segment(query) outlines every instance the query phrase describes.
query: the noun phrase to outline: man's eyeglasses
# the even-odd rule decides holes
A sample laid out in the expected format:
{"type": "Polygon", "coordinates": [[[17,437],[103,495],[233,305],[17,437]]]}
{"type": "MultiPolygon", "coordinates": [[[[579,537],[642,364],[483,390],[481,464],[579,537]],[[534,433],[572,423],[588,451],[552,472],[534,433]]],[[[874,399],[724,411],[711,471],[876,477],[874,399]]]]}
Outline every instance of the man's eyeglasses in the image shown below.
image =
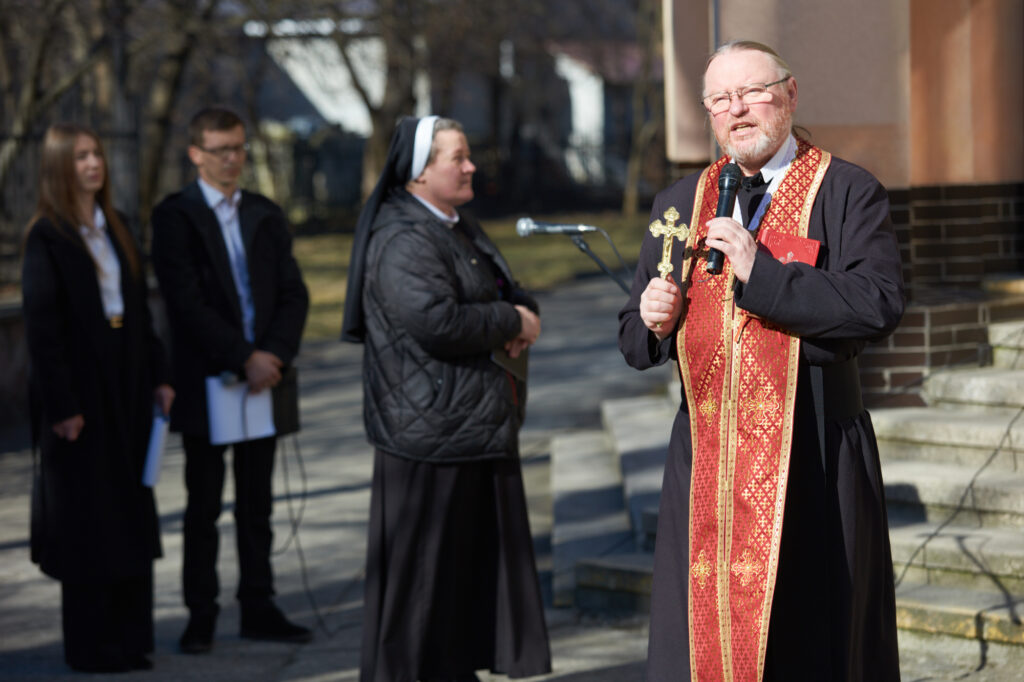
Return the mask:
{"type": "Polygon", "coordinates": [[[248,143],[240,145],[234,145],[217,147],[207,149],[197,145],[197,148],[204,152],[215,156],[222,160],[225,160],[236,154],[240,155],[248,152],[250,147],[248,143]]]}
{"type": "Polygon", "coordinates": [[[783,78],[774,82],[749,84],[734,91],[725,91],[712,94],[702,98],[701,102],[708,112],[715,115],[725,112],[730,108],[732,99],[734,95],[747,104],[763,103],[771,100],[772,95],[768,90],[771,86],[783,83],[793,77],[788,75],[783,78]]]}

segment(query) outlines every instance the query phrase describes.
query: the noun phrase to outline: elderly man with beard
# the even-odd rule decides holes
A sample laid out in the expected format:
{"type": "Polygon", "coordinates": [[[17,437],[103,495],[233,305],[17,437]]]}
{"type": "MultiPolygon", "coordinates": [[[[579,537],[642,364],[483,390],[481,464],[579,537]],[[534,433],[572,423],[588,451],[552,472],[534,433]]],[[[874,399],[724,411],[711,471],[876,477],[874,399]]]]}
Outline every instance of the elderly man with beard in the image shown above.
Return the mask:
{"type": "Polygon", "coordinates": [[[866,170],[834,157],[791,132],[798,86],[786,63],[768,46],[745,40],[724,45],[710,57],[705,73],[703,103],[724,156],[700,173],[680,180],[657,195],[630,299],[620,313],[620,347],[629,365],[642,369],[677,360],[684,392],[673,426],[663,483],[656,544],[647,680],[670,680],[899,680],[892,565],[878,452],[870,418],[862,403],[856,358],[867,342],[886,336],[898,325],[904,307],[901,266],[885,189],[866,170]],[[743,172],[733,215],[716,217],[719,176],[730,161],[743,172]],[[721,274],[708,274],[705,263],[709,248],[723,252],[726,262],[721,274]],[[664,238],[672,240],[671,259],[662,264],[664,238]],[[662,236],[673,228],[679,238],[662,236]]]}

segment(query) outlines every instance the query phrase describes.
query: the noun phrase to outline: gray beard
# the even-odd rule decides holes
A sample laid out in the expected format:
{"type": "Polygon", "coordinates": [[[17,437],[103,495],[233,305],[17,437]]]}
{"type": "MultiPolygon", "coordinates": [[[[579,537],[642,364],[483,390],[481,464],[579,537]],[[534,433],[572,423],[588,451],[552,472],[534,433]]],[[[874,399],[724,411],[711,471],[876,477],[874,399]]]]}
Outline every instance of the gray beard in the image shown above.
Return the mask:
{"type": "Polygon", "coordinates": [[[787,112],[782,112],[768,123],[768,131],[760,130],[760,137],[752,147],[748,146],[742,153],[729,142],[721,145],[725,152],[733,159],[744,166],[760,168],[775,154],[785,141],[790,132],[792,123],[791,115],[787,112]]]}

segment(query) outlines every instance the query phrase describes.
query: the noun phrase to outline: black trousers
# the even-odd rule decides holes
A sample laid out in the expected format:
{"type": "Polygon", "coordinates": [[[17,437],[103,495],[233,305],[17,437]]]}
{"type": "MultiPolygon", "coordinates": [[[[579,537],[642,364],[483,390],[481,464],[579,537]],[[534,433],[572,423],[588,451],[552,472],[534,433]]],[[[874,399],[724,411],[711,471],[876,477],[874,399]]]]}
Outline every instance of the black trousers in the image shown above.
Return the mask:
{"type": "Polygon", "coordinates": [[[62,595],[62,621],[64,640],[65,661],[74,668],[85,670],[113,669],[141,656],[152,652],[154,648],[153,601],[153,581],[151,569],[148,575],[105,582],[61,581],[62,595]]]}
{"type": "MultiPolygon", "coordinates": [[[[212,445],[203,437],[184,436],[185,464],[185,482],[187,493],[187,503],[184,520],[183,587],[185,603],[193,615],[210,613],[215,610],[219,591],[219,583],[216,570],[219,536],[216,524],[222,510],[222,497],[225,472],[225,445],[212,445]]],[[[270,554],[273,540],[270,522],[272,507],[271,477],[273,472],[276,438],[272,437],[232,445],[232,459],[235,488],[234,512],[240,577],[236,595],[243,608],[262,605],[274,595],[270,554]]]]}

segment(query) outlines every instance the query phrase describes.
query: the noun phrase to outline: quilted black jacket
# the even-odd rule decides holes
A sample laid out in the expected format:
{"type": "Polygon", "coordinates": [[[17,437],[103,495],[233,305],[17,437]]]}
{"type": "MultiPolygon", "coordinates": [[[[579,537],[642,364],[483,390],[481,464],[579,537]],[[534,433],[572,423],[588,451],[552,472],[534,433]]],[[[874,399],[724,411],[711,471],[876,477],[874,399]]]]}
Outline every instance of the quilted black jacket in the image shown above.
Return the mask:
{"type": "Polygon", "coordinates": [[[490,353],[518,335],[522,326],[514,304],[523,304],[537,312],[536,302],[517,287],[506,263],[476,222],[463,215],[459,224],[471,238],[473,247],[402,188],[391,192],[377,215],[366,255],[363,296],[367,330],[363,362],[365,431],[371,444],[384,452],[411,459],[439,462],[464,461],[517,455],[517,434],[524,413],[525,385],[492,361],[490,353]],[[487,257],[502,274],[497,283],[487,257]]]}

